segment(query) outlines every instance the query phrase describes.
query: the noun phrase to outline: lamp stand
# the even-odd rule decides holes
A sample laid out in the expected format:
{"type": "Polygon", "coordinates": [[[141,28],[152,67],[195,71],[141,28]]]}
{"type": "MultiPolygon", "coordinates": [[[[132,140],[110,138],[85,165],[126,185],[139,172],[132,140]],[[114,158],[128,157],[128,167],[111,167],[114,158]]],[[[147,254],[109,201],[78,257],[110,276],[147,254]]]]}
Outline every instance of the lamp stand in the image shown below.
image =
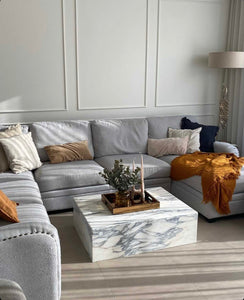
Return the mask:
{"type": "Polygon", "coordinates": [[[227,125],[228,121],[229,111],[229,106],[228,93],[228,89],[224,83],[222,86],[222,91],[220,100],[219,105],[219,126],[223,129],[225,129],[227,125]]]}

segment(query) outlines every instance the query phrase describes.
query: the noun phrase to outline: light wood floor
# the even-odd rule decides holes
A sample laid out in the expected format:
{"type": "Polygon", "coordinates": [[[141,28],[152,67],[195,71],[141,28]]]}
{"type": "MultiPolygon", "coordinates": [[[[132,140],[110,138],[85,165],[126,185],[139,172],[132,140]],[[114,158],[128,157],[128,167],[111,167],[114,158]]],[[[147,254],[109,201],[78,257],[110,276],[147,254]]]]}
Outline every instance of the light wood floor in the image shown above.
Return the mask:
{"type": "Polygon", "coordinates": [[[207,223],[203,218],[199,218],[198,231],[198,242],[194,244],[172,248],[130,257],[91,263],[72,225],[72,213],[64,213],[50,216],[51,221],[58,229],[61,241],[62,253],[62,300],[71,299],[101,299],[105,300],[116,299],[174,299],[189,300],[214,299],[242,300],[244,296],[244,217],[238,217],[220,220],[214,223],[207,223]]]}

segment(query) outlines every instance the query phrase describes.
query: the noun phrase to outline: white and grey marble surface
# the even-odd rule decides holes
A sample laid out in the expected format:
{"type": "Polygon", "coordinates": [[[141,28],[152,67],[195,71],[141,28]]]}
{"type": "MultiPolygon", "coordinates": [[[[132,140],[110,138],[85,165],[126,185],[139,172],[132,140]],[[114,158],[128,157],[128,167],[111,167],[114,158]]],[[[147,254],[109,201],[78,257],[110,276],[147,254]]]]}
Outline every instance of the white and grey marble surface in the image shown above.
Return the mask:
{"type": "Polygon", "coordinates": [[[161,187],[146,189],[149,193],[160,201],[160,208],[156,209],[138,212],[115,215],[113,215],[101,200],[101,195],[86,195],[74,198],[74,225],[92,261],[99,261],[124,256],[129,256],[145,252],[196,242],[197,238],[197,225],[198,213],[183,202],[178,199],[161,187]]]}

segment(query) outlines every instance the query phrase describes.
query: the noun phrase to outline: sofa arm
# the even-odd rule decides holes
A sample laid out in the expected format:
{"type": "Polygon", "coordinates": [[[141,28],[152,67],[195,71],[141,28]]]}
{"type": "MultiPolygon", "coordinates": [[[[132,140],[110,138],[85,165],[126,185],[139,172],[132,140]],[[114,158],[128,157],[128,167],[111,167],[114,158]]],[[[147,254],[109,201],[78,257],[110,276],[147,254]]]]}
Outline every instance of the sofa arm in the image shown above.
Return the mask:
{"type": "Polygon", "coordinates": [[[232,153],[239,157],[239,151],[237,147],[235,145],[225,142],[216,141],[215,143],[214,141],[214,152],[217,153],[232,153]]]}
{"type": "Polygon", "coordinates": [[[0,228],[0,277],[15,281],[21,286],[27,299],[44,300],[42,299],[55,300],[60,299],[61,291],[61,267],[60,244],[57,230],[54,226],[47,222],[24,222],[4,226],[0,228]]]}
{"type": "Polygon", "coordinates": [[[16,282],[4,279],[0,279],[0,299],[3,300],[26,300],[26,298],[21,288],[16,282]]]}

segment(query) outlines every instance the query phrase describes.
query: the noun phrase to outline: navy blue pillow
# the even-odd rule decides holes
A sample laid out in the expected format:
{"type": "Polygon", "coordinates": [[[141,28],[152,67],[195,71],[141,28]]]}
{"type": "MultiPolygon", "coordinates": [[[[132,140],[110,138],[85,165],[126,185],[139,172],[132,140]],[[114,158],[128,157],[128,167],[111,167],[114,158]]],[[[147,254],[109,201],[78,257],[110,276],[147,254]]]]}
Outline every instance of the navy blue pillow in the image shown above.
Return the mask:
{"type": "Polygon", "coordinates": [[[202,127],[202,129],[200,133],[200,150],[204,152],[214,152],[213,142],[214,143],[215,142],[215,138],[218,132],[219,128],[218,126],[208,126],[194,122],[185,117],[181,119],[181,129],[195,129],[201,127],[202,127]]]}

